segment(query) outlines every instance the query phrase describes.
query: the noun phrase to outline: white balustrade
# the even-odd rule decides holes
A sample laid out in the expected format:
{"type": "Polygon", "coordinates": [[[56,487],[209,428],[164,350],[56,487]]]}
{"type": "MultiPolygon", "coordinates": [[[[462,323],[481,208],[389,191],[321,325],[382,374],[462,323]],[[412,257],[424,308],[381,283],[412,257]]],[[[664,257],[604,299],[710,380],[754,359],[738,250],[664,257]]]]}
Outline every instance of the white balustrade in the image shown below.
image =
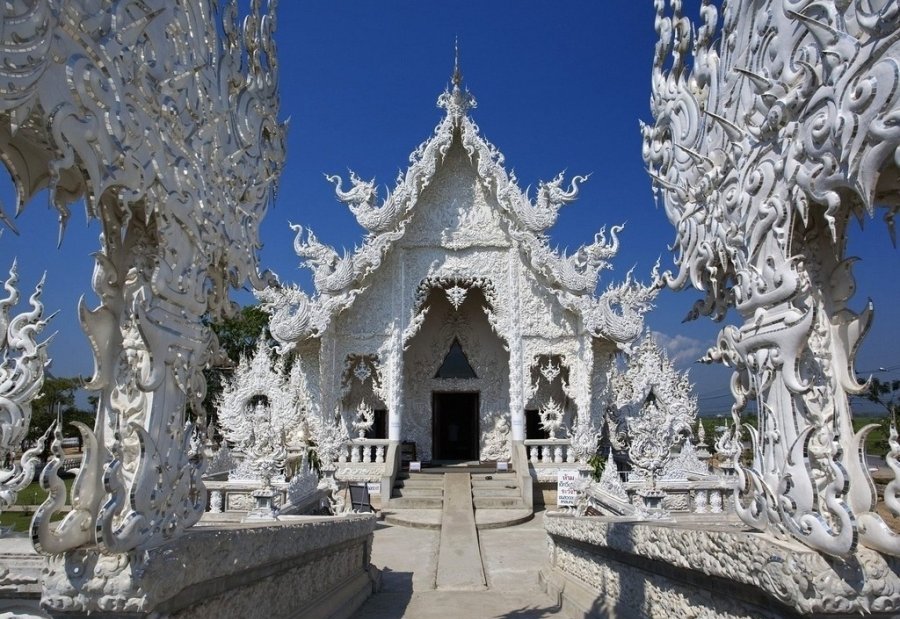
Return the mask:
{"type": "Polygon", "coordinates": [[[525,442],[529,460],[533,464],[548,465],[555,464],[572,463],[575,461],[570,441],[567,439],[528,439],[525,442]]]}
{"type": "Polygon", "coordinates": [[[349,446],[352,456],[352,462],[356,463],[375,464],[384,464],[386,449],[390,441],[386,439],[354,439],[350,441],[349,446]]]}

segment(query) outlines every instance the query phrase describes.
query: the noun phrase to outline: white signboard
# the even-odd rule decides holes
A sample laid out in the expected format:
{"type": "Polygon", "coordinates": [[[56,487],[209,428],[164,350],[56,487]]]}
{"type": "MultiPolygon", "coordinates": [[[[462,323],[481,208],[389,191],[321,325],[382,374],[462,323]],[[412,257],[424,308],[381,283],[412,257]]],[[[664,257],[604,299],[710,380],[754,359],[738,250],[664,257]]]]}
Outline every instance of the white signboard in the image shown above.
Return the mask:
{"type": "Polygon", "coordinates": [[[495,464],[497,464],[497,471],[508,471],[508,462],[503,461],[499,461],[495,464]]]}
{"type": "Polygon", "coordinates": [[[421,471],[421,461],[412,461],[411,463],[410,461],[410,466],[409,470],[412,472],[413,471],[421,471]]]}
{"type": "Polygon", "coordinates": [[[576,484],[580,476],[578,470],[558,470],[557,507],[575,507],[577,497],[576,484]]]}
{"type": "Polygon", "coordinates": [[[368,482],[367,484],[369,495],[380,495],[381,487],[380,482],[368,482]]]}

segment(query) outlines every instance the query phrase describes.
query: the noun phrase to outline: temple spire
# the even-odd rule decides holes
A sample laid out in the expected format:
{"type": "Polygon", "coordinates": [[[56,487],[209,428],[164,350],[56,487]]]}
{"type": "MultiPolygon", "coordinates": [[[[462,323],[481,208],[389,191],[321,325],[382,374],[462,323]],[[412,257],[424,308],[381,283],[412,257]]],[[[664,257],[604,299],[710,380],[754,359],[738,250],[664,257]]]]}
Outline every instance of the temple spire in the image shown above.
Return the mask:
{"type": "Polygon", "coordinates": [[[475,99],[468,91],[468,89],[463,90],[461,86],[463,75],[460,68],[459,59],[459,50],[458,37],[456,37],[454,44],[454,69],[451,78],[452,85],[452,90],[447,89],[438,97],[437,106],[446,110],[448,115],[453,119],[454,124],[458,124],[463,117],[467,115],[468,111],[477,105],[475,99]]]}
{"type": "Polygon", "coordinates": [[[454,86],[454,91],[460,87],[463,77],[460,69],[459,60],[459,52],[458,37],[455,38],[454,49],[455,56],[454,61],[454,70],[452,76],[452,82],[454,86]]]}

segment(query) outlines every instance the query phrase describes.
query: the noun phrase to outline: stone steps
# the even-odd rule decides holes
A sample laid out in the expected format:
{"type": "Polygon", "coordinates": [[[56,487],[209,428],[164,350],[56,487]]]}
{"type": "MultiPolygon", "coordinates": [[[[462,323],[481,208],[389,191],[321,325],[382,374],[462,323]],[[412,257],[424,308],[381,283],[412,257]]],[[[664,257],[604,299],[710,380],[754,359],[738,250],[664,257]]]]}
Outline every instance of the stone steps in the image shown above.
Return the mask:
{"type": "Polygon", "coordinates": [[[441,509],[443,505],[443,497],[392,497],[388,503],[387,509],[391,510],[402,509],[441,509]]]}
{"type": "Polygon", "coordinates": [[[524,502],[520,496],[512,497],[506,497],[490,496],[488,497],[477,497],[473,498],[473,502],[476,509],[500,509],[504,508],[517,509],[525,508],[524,502]]]}
{"type": "Polygon", "coordinates": [[[421,528],[440,529],[442,525],[441,510],[447,505],[444,493],[445,474],[468,472],[470,480],[470,497],[478,529],[498,528],[515,525],[530,519],[534,515],[526,507],[521,495],[516,474],[511,471],[498,472],[491,466],[450,467],[428,468],[420,472],[403,472],[396,478],[392,493],[392,497],[385,507],[385,521],[392,524],[421,528]]]}
{"type": "Polygon", "coordinates": [[[431,489],[435,488],[439,489],[443,489],[443,480],[437,477],[425,479],[418,478],[402,479],[395,480],[394,488],[426,488],[431,489]]]}
{"type": "Polygon", "coordinates": [[[505,472],[499,473],[495,472],[493,473],[484,473],[474,474],[471,476],[473,482],[496,481],[502,481],[510,483],[517,483],[517,475],[513,472],[505,472]]]}
{"type": "Polygon", "coordinates": [[[415,487],[403,486],[399,488],[395,487],[391,497],[418,498],[430,498],[434,497],[439,498],[443,498],[443,489],[439,487],[415,487]]]}
{"type": "Polygon", "coordinates": [[[480,488],[476,487],[472,489],[473,498],[508,497],[521,497],[520,491],[516,488],[501,487],[491,488],[480,488]]]}

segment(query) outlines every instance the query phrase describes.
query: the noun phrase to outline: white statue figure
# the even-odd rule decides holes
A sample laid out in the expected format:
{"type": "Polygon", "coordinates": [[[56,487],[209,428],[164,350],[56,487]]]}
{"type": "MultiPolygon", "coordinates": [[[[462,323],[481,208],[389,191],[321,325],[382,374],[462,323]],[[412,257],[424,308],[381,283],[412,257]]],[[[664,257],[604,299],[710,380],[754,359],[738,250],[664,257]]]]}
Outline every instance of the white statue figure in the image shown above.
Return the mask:
{"type": "MultiPolygon", "coordinates": [[[[854,215],[873,214],[876,204],[895,205],[900,103],[896,2],[853,2],[799,3],[792,0],[736,0],[725,3],[721,28],[716,5],[704,1],[697,26],[681,14],[681,1],[656,2],[658,39],[652,77],[652,125],[643,127],[644,157],[669,220],[676,229],[677,273],[666,273],[666,282],[676,290],[690,284],[705,294],[688,315],[721,317],[733,306],[741,323],[724,327],[706,359],[732,366],[733,417],[736,427],[749,401],[757,402],[759,429],[750,431],[753,463],[737,470],[742,489],[735,508],[745,523],[761,530],[784,531],[814,549],[842,558],[853,553],[858,543],[891,555],[900,555],[900,537],[873,511],[877,498],[862,448],[868,429],[854,432],[848,396],[865,390],[854,372],[854,358],[874,313],[870,302],[860,312],[851,308],[854,260],[846,256],[846,235],[854,215]]],[[[897,206],[890,206],[886,218],[892,235],[897,206]]]]}
{"type": "Polygon", "coordinates": [[[640,341],[627,358],[625,371],[614,375],[611,382],[615,400],[608,419],[610,441],[615,449],[627,451],[630,462],[648,478],[651,488],[655,487],[655,481],[671,456],[690,433],[697,420],[697,398],[692,395],[687,373],[680,373],[675,370],[668,358],[648,333],[640,341]]]}
{"type": "Polygon", "coordinates": [[[47,433],[17,461],[15,457],[29,429],[33,401],[39,394],[44,382],[44,369],[48,365],[47,346],[52,337],[38,344],[37,338],[49,320],[43,317],[43,305],[40,298],[44,283],[43,277],[39,282],[29,300],[32,310],[10,317],[10,310],[16,306],[19,300],[17,265],[14,261],[4,286],[8,296],[0,300],[0,350],[3,358],[0,364],[0,513],[15,503],[19,491],[32,482],[47,438],[47,433]]]}

